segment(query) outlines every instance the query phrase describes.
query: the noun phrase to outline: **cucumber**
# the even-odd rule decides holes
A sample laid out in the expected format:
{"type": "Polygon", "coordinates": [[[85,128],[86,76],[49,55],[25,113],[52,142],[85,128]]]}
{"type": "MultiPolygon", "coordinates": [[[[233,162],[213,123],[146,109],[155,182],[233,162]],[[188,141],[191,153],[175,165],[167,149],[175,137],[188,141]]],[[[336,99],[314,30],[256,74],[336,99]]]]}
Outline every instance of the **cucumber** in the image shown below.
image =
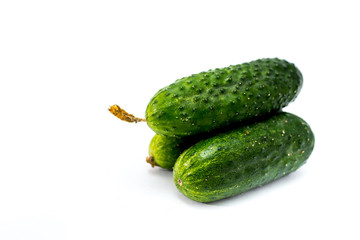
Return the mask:
{"type": "Polygon", "coordinates": [[[300,118],[290,113],[281,112],[248,125],[243,126],[201,141],[191,147],[182,153],[176,162],[173,171],[174,181],[178,190],[190,199],[200,202],[209,202],[218,200],[236,195],[265,184],[288,174],[296,170],[306,162],[314,147],[314,136],[308,124],[300,118]]]}
{"type": "MultiPolygon", "coordinates": [[[[172,170],[174,166],[176,161],[181,153],[202,139],[207,137],[203,135],[199,135],[193,136],[180,138],[174,137],[170,137],[156,134],[152,139],[149,146],[149,155],[146,160],[152,167],[156,166],[167,169],[172,170]]],[[[211,135],[206,135],[209,136],[211,135]]]]}
{"type": "Polygon", "coordinates": [[[146,161],[151,164],[152,167],[157,166],[167,169],[172,170],[176,160],[180,155],[187,147],[186,141],[184,142],[183,138],[168,137],[156,134],[152,139],[149,146],[149,157],[146,158],[146,161]]]}
{"type": "Polygon", "coordinates": [[[279,110],[286,106],[297,97],[302,86],[302,75],[295,65],[284,60],[275,59],[261,59],[239,65],[235,65],[220,69],[211,70],[180,79],[174,83],[158,91],[148,104],[146,111],[146,121],[149,127],[157,134],[176,137],[182,137],[210,131],[239,122],[279,110]]]}

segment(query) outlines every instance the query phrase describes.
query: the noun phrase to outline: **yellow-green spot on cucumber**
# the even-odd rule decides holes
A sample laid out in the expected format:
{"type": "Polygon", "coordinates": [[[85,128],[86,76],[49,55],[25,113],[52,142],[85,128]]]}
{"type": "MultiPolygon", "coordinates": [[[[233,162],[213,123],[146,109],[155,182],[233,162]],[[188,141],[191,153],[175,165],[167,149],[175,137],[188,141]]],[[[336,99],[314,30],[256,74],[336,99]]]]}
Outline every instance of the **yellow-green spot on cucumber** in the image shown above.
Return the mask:
{"type": "Polygon", "coordinates": [[[176,162],[173,171],[174,181],[179,191],[191,199],[201,202],[210,202],[237,195],[256,187],[261,186],[295,171],[306,162],[314,147],[314,135],[309,125],[302,119],[290,113],[280,112],[249,124],[214,136],[199,142],[189,148],[182,153],[176,162]]]}
{"type": "Polygon", "coordinates": [[[235,65],[224,68],[211,70],[192,75],[178,80],[174,83],[158,91],[148,104],[146,111],[146,119],[147,123],[152,130],[161,135],[180,137],[193,135],[218,129],[231,124],[240,122],[280,110],[294,100],[299,93],[302,86],[302,74],[293,64],[286,61],[275,58],[271,59],[261,59],[239,65],[235,65]]]}

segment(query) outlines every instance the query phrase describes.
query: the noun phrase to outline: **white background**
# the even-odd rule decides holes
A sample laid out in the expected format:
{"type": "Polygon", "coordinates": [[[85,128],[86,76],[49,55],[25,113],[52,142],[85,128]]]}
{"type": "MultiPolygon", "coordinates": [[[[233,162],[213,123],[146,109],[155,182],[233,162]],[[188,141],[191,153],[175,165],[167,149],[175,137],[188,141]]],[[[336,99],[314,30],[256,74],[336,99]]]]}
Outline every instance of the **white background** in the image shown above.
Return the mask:
{"type": "Polygon", "coordinates": [[[359,8],[354,1],[92,1],[67,0],[57,1],[27,1],[5,0],[0,2],[0,240],[49,239],[225,239],[359,239],[360,203],[359,190],[359,104],[360,61],[359,8]],[[178,192],[172,181],[172,172],[152,167],[144,162],[153,133],[145,123],[131,124],[122,122],[110,114],[106,108],[115,103],[137,116],[143,117],[148,101],[158,90],[179,78],[210,69],[249,61],[265,57],[280,57],[296,64],[304,75],[304,85],[297,99],[283,110],[299,115],[311,125],[316,137],[315,149],[306,165],[293,174],[260,188],[232,198],[208,204],[198,203],[188,199],[178,192]]]}

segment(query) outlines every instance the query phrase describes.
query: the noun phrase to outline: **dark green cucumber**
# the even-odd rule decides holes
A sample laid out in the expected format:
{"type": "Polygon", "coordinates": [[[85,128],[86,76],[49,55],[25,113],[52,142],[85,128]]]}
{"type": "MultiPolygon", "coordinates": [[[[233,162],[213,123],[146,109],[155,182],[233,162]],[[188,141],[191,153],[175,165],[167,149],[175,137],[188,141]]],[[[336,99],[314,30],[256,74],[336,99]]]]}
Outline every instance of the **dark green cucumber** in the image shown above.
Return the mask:
{"type": "Polygon", "coordinates": [[[308,124],[300,118],[292,114],[282,112],[257,122],[215,136],[201,141],[191,147],[182,153],[176,162],[173,173],[175,183],[180,192],[191,199],[201,202],[209,202],[233,196],[275,180],[296,170],[303,165],[310,155],[314,146],[314,136],[308,124]]]}
{"type": "Polygon", "coordinates": [[[286,61],[275,58],[276,59],[262,59],[242,64],[219,69],[211,70],[180,79],[174,83],[158,91],[148,104],[146,111],[146,120],[150,128],[160,135],[173,136],[178,137],[187,136],[209,131],[229,125],[233,123],[245,120],[281,109],[287,105],[296,98],[302,86],[302,76],[299,70],[292,64],[286,61]]]}

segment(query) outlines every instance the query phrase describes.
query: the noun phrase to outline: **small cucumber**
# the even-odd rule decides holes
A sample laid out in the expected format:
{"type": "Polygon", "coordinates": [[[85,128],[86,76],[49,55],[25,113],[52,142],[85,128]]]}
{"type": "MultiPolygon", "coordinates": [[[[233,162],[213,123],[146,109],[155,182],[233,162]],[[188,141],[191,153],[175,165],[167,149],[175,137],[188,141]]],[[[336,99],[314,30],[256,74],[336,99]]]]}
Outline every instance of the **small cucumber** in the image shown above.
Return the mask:
{"type": "Polygon", "coordinates": [[[146,158],[146,161],[152,165],[152,167],[157,166],[167,169],[172,170],[176,160],[185,149],[184,142],[182,138],[169,137],[163,136],[156,134],[152,139],[149,146],[149,157],[146,158]]]}
{"type": "MultiPolygon", "coordinates": [[[[162,135],[178,137],[188,136],[210,131],[258,116],[279,110],[286,106],[297,97],[302,86],[302,75],[295,65],[284,60],[275,59],[261,59],[239,65],[235,65],[220,69],[211,70],[192,75],[178,80],[174,83],[158,91],[148,104],[146,111],[146,121],[149,127],[158,134],[162,135]]],[[[139,122],[143,119],[135,119],[139,122]]]]}
{"type": "Polygon", "coordinates": [[[179,157],[181,153],[202,139],[204,139],[202,135],[197,136],[193,136],[181,138],[164,136],[156,134],[152,139],[149,146],[149,157],[146,158],[146,160],[152,167],[156,166],[167,169],[172,170],[178,157],[179,157]]]}
{"type": "Polygon", "coordinates": [[[265,184],[288,174],[296,170],[305,163],[312,152],[314,145],[314,136],[308,124],[300,118],[290,113],[281,112],[262,120],[212,137],[201,141],[191,147],[182,153],[175,164],[173,172],[174,181],[179,191],[191,199],[201,202],[209,202],[233,196],[244,192],[248,190],[265,184]]]}

